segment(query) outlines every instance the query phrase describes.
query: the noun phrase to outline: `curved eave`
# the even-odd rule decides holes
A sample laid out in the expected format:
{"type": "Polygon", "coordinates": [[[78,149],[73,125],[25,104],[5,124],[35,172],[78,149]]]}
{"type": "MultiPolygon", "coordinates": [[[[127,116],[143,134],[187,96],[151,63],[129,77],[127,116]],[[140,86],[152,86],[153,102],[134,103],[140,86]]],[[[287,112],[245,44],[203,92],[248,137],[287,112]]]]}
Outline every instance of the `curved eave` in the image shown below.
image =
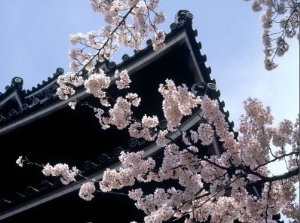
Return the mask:
{"type": "Polygon", "coordinates": [[[5,106],[6,103],[11,100],[15,100],[19,106],[19,110],[21,107],[22,101],[19,90],[17,89],[13,89],[11,90],[4,93],[6,94],[0,95],[3,97],[0,97],[0,110],[1,108],[1,107],[5,106]]]}
{"type": "MultiPolygon", "coordinates": [[[[131,74],[145,67],[169,52],[174,45],[179,44],[186,44],[191,54],[191,64],[194,75],[195,81],[207,82],[211,79],[203,68],[201,63],[199,63],[199,58],[200,52],[195,49],[195,37],[191,35],[191,27],[189,28],[180,28],[177,30],[170,33],[167,39],[164,49],[159,51],[155,51],[147,49],[145,51],[138,53],[130,59],[130,63],[121,63],[117,65],[114,69],[126,69],[131,74]]],[[[15,129],[23,126],[37,119],[39,119],[67,106],[70,101],[83,99],[89,95],[82,89],[72,96],[67,100],[57,100],[37,110],[34,110],[28,114],[13,120],[0,127],[0,136],[14,130],[15,129]]],[[[56,79],[52,80],[39,89],[39,91],[42,91],[48,87],[56,82],[56,79]]],[[[39,92],[35,91],[31,92],[25,96],[27,98],[32,97],[39,92]]]]}

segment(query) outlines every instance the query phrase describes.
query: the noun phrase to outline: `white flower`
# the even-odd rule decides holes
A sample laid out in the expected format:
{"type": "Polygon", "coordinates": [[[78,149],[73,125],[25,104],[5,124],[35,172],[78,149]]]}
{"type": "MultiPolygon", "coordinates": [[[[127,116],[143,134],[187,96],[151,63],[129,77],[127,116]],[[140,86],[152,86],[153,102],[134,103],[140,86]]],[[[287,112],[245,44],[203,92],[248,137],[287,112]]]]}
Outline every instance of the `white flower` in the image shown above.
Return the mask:
{"type": "Polygon", "coordinates": [[[69,102],[68,104],[70,108],[71,106],[71,109],[75,110],[75,107],[77,103],[75,102],[69,102]]]}
{"type": "Polygon", "coordinates": [[[105,98],[106,94],[105,89],[107,89],[109,87],[110,83],[110,77],[106,76],[106,75],[103,70],[100,70],[99,73],[94,73],[90,74],[87,80],[85,80],[84,84],[87,93],[92,94],[96,97],[99,98],[105,98]]]}
{"type": "Polygon", "coordinates": [[[46,176],[61,176],[61,178],[60,179],[63,184],[66,185],[73,181],[76,181],[75,177],[78,175],[79,171],[76,167],[72,167],[72,169],[71,170],[67,164],[57,163],[54,167],[48,163],[43,168],[42,173],[46,176]]]}
{"type": "Polygon", "coordinates": [[[93,194],[96,191],[95,186],[93,182],[87,182],[89,183],[84,183],[81,187],[79,193],[79,197],[87,201],[89,201],[94,197],[93,194]]]}
{"type": "Polygon", "coordinates": [[[129,84],[131,83],[131,80],[128,74],[127,70],[122,70],[120,73],[117,69],[115,72],[115,77],[120,79],[116,81],[117,87],[119,89],[129,88],[129,84]]]}
{"type": "Polygon", "coordinates": [[[22,156],[19,156],[17,160],[16,159],[16,164],[21,167],[23,167],[23,163],[22,156]]]}

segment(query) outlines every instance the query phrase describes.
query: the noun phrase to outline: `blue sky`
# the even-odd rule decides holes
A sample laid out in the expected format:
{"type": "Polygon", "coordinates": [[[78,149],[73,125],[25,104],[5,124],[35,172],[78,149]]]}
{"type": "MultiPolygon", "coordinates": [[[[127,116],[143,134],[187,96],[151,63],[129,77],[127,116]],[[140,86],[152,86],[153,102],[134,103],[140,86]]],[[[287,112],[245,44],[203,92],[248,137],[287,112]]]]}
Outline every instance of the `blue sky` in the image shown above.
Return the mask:
{"type": "MultiPolygon", "coordinates": [[[[262,30],[259,19],[259,14],[252,11],[250,7],[250,3],[243,0],[184,0],[161,0],[161,8],[167,15],[167,21],[162,27],[166,32],[170,31],[169,26],[174,20],[175,13],[181,9],[187,9],[194,15],[193,27],[198,30],[197,40],[202,43],[202,53],[208,55],[206,64],[212,68],[211,78],[216,79],[218,88],[221,92],[221,99],[225,101],[226,105],[225,109],[230,112],[230,118],[237,126],[239,115],[243,113],[242,102],[248,97],[259,97],[265,105],[271,106],[276,123],[284,119],[290,119],[294,121],[299,111],[299,45],[297,40],[290,41],[290,51],[283,57],[276,60],[281,65],[275,70],[270,72],[264,69],[261,36],[262,30]]],[[[0,44],[0,65],[1,69],[0,76],[0,92],[5,92],[5,86],[10,84],[12,78],[16,76],[22,77],[24,81],[23,89],[30,89],[45,80],[54,73],[57,67],[62,67],[66,72],[70,70],[68,52],[71,47],[68,38],[69,34],[100,29],[103,25],[102,16],[93,13],[88,0],[49,0],[37,1],[11,0],[9,1],[0,1],[0,25],[1,29],[0,44]]],[[[117,62],[121,59],[117,57],[113,59],[117,62]]]]}

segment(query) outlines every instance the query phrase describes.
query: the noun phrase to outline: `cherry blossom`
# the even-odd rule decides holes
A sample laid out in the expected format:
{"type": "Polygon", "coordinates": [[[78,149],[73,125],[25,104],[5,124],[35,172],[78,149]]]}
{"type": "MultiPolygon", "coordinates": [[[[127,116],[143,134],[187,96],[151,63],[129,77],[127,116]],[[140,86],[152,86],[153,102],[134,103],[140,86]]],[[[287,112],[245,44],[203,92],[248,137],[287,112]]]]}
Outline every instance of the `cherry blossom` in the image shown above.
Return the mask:
{"type": "Polygon", "coordinates": [[[73,95],[75,94],[75,90],[74,87],[78,87],[84,84],[83,79],[83,78],[74,74],[70,73],[67,73],[67,74],[59,76],[57,80],[57,82],[59,86],[57,89],[57,93],[60,99],[64,99],[64,100],[68,99],[69,95],[73,95]]]}
{"type": "MultiPolygon", "coordinates": [[[[270,107],[265,107],[257,98],[247,98],[244,103],[245,114],[241,115],[237,130],[238,136],[229,127],[228,121],[220,108],[220,103],[206,95],[200,97],[192,93],[184,83],[176,86],[173,80],[167,79],[158,86],[158,92],[163,96],[162,105],[163,117],[166,121],[166,129],[159,129],[160,120],[158,116],[144,114],[140,120],[134,116],[133,107],[138,110],[141,100],[138,94],[130,91],[131,78],[126,70],[116,71],[113,76],[109,76],[95,65],[110,59],[121,44],[139,51],[150,33],[153,50],[163,50],[165,42],[165,32],[157,28],[165,19],[164,13],[157,10],[160,0],[136,0],[90,0],[92,9],[103,16],[107,25],[99,31],[70,35],[70,42],[76,47],[69,52],[71,60],[70,66],[74,73],[68,73],[57,78],[58,86],[57,93],[60,99],[67,100],[80,87],[100,101],[101,107],[92,107],[103,130],[113,126],[120,130],[127,129],[130,137],[140,138],[153,143],[161,148],[159,156],[147,157],[142,149],[136,152],[122,151],[119,156],[120,167],[103,170],[103,177],[97,182],[101,192],[110,192],[128,188],[128,197],[135,201],[135,206],[146,214],[144,222],[159,222],[183,219],[187,222],[201,222],[209,220],[213,222],[275,222],[272,217],[280,212],[295,220],[299,217],[299,205],[295,202],[299,169],[299,116],[295,122],[284,120],[274,127],[270,107]],[[193,115],[195,110],[199,111],[199,121],[184,132],[181,128],[184,117],[193,115]],[[286,161],[286,171],[279,175],[272,175],[268,165],[281,160],[286,161]],[[161,186],[147,193],[141,188],[131,188],[140,182],[144,185],[155,182],[161,186]],[[117,90],[115,98],[108,94],[108,89],[115,83],[117,90]],[[174,138],[172,134],[179,136],[174,138]]],[[[253,0],[252,9],[257,12],[264,10],[259,18],[264,31],[262,36],[265,56],[265,66],[268,71],[277,67],[273,60],[275,56],[283,56],[290,48],[285,38],[292,38],[299,34],[299,2],[295,0],[265,1],[253,0]],[[280,32],[274,34],[272,29],[278,24],[280,32]]],[[[42,166],[42,173],[46,176],[59,176],[63,184],[69,184],[76,181],[76,177],[82,177],[76,166],[70,169],[68,165],[59,163],[54,166],[47,164],[42,166]]],[[[89,201],[96,196],[96,181],[88,179],[80,188],[79,195],[82,199],[89,201]]],[[[23,166],[23,159],[21,155],[16,162],[19,166],[23,166]]],[[[74,109],[76,102],[70,102],[70,107],[74,109]]]]}
{"type": "Polygon", "coordinates": [[[275,69],[279,65],[274,62],[275,55],[276,56],[282,57],[289,49],[289,46],[285,39],[288,38],[294,38],[296,35],[299,41],[299,20],[300,2],[297,0],[282,0],[278,1],[270,0],[266,1],[256,0],[252,0],[252,10],[255,12],[261,12],[260,17],[261,24],[264,30],[263,32],[262,39],[263,39],[265,59],[264,60],[266,70],[271,70],[275,69]]]}
{"type": "Polygon", "coordinates": [[[23,163],[22,156],[19,156],[17,160],[16,159],[16,164],[21,167],[23,167],[23,163]]]}
{"type": "MultiPolygon", "coordinates": [[[[299,166],[299,135],[295,134],[299,131],[299,118],[294,125],[290,120],[283,120],[276,128],[272,126],[273,118],[269,107],[265,108],[257,98],[248,98],[244,104],[245,114],[241,116],[241,123],[239,129],[240,134],[237,139],[227,126],[216,101],[205,96],[201,98],[198,106],[202,108],[203,120],[195,126],[197,131],[181,132],[185,142],[168,140],[167,135],[177,129],[158,131],[156,143],[163,148],[163,159],[158,164],[155,157],[144,157],[143,150],[135,152],[121,151],[119,158],[121,167],[112,169],[106,169],[99,183],[99,187],[102,193],[129,187],[128,194],[129,198],[133,199],[137,208],[145,212],[144,222],[160,222],[184,218],[186,222],[211,220],[212,221],[232,222],[235,220],[251,222],[273,222],[272,217],[280,212],[291,218],[297,219],[298,215],[299,205],[294,202],[296,195],[296,189],[295,184],[298,180],[299,166]],[[129,189],[138,182],[146,183],[155,181],[161,183],[174,179],[177,183],[177,189],[172,186],[167,188],[156,188],[151,194],[144,194],[143,188],[129,189]],[[223,146],[224,151],[219,155],[199,156],[198,154],[204,148],[212,144],[212,136],[218,137],[223,146]],[[268,167],[269,163],[284,158],[289,160],[288,172],[277,176],[271,175],[268,167]],[[260,193],[249,193],[248,188],[264,185],[260,193]],[[294,145],[292,151],[281,150],[286,145],[294,145]],[[275,154],[269,151],[271,145],[280,150],[275,154]]],[[[47,176],[61,176],[61,181],[65,184],[71,183],[80,172],[75,167],[71,169],[65,164],[58,164],[53,167],[48,164],[43,167],[42,173],[47,176]]],[[[134,122],[128,129],[155,129],[158,124],[158,117],[144,115],[141,122],[134,122]]],[[[78,196],[88,201],[94,198],[96,191],[94,181],[89,181],[81,186],[78,196]]],[[[121,106],[125,110],[131,104],[127,101],[125,106],[121,106]]],[[[172,85],[175,94],[178,90],[177,86],[172,85]]],[[[113,123],[109,118],[106,123],[113,123]]],[[[118,98],[124,102],[124,98],[118,98]]],[[[138,133],[129,133],[133,135],[138,133]]]]}
{"type": "Polygon", "coordinates": [[[122,70],[120,73],[117,69],[115,72],[115,76],[116,78],[120,78],[121,79],[116,81],[117,87],[119,89],[129,88],[129,83],[131,83],[131,81],[128,74],[126,70],[122,70]]]}
{"type": "Polygon", "coordinates": [[[214,132],[210,125],[202,123],[201,123],[198,128],[199,139],[202,141],[202,145],[210,145],[212,143],[212,139],[214,132]]]}
{"type": "Polygon", "coordinates": [[[84,85],[86,89],[86,92],[92,94],[97,98],[102,98],[106,97],[106,93],[103,90],[108,88],[110,84],[110,77],[106,76],[106,75],[103,70],[99,70],[101,71],[98,73],[93,73],[89,75],[88,79],[87,79],[84,81],[84,85]]]}
{"type": "Polygon", "coordinates": [[[161,93],[164,99],[162,104],[164,115],[167,121],[167,126],[168,130],[172,131],[179,126],[183,117],[187,115],[191,115],[192,109],[198,106],[200,102],[200,98],[195,96],[195,95],[188,91],[186,85],[176,87],[174,82],[170,79],[165,80],[166,84],[160,84],[158,91],[161,93]]]}
{"type": "Polygon", "coordinates": [[[73,181],[76,181],[75,177],[78,175],[79,171],[76,167],[73,167],[71,170],[67,164],[62,164],[60,163],[53,166],[48,163],[43,168],[42,173],[46,176],[61,176],[61,182],[66,185],[73,181]]]}
{"type": "Polygon", "coordinates": [[[79,193],[79,197],[87,201],[93,200],[91,199],[95,196],[93,194],[96,190],[94,183],[95,182],[87,182],[89,183],[84,183],[80,188],[79,193]]]}

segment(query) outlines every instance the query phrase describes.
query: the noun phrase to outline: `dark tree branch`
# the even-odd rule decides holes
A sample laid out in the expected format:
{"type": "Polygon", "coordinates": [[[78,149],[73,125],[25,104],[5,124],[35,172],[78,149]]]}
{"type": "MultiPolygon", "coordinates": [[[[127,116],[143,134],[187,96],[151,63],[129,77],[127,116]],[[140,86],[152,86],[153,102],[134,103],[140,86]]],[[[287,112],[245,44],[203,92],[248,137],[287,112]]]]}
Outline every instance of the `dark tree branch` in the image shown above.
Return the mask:
{"type": "Polygon", "coordinates": [[[267,177],[255,172],[252,172],[251,170],[251,174],[255,175],[261,178],[262,179],[254,182],[252,182],[248,183],[247,186],[254,186],[260,184],[266,183],[267,182],[271,183],[275,181],[286,179],[290,178],[299,174],[299,167],[295,169],[280,175],[273,176],[271,177],[267,177]]]}

